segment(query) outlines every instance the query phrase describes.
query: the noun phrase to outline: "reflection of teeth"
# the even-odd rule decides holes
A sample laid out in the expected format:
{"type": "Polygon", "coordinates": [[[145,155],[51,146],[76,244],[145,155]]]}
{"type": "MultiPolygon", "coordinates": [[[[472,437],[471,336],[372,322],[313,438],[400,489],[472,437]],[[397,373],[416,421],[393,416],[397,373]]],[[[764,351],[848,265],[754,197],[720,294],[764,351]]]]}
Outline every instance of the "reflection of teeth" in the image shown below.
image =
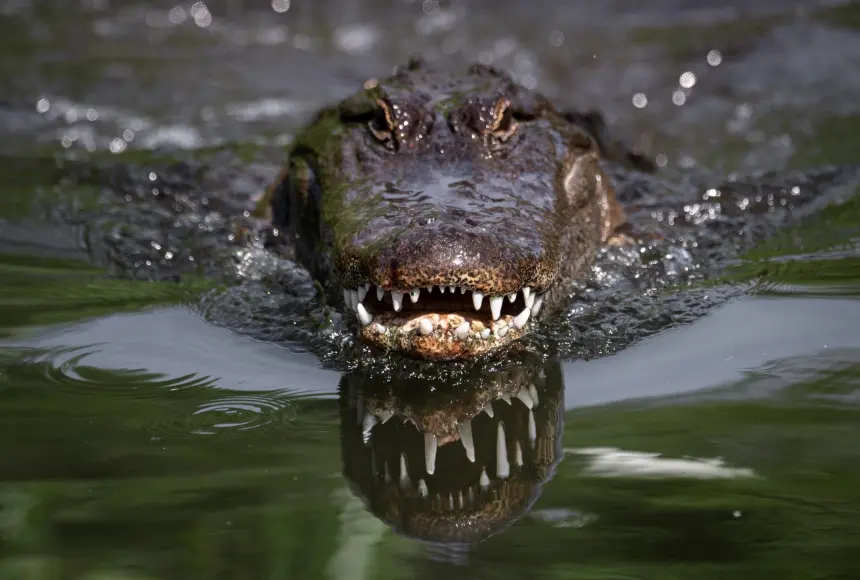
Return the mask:
{"type": "Polygon", "coordinates": [[[358,303],[356,309],[357,315],[361,323],[366,326],[372,322],[373,318],[367,311],[363,304],[358,303]]]}
{"type": "Polygon", "coordinates": [[[506,479],[510,474],[510,467],[508,459],[503,423],[499,421],[497,432],[497,443],[496,448],[497,460],[496,473],[499,478],[506,479]]]}
{"type": "Polygon", "coordinates": [[[474,491],[472,487],[473,486],[470,486],[467,491],[467,497],[469,506],[470,506],[474,505],[475,499],[474,491]]]}
{"type": "Polygon", "coordinates": [[[410,299],[413,304],[417,303],[420,293],[420,289],[414,289],[409,292],[410,299]]]}
{"type": "Polygon", "coordinates": [[[543,294],[535,297],[533,305],[530,307],[532,316],[537,316],[541,308],[543,301],[543,294]]]}
{"type": "Polygon", "coordinates": [[[427,485],[424,479],[420,479],[418,484],[418,488],[420,496],[424,498],[426,498],[429,494],[427,485]]]}
{"type": "Polygon", "coordinates": [[[517,398],[521,400],[529,409],[533,409],[534,403],[529,393],[525,388],[521,388],[517,394],[517,398]]]}
{"type": "Polygon", "coordinates": [[[364,416],[362,425],[363,431],[363,440],[366,445],[369,441],[371,432],[376,422],[375,416],[368,412],[364,416]]]}
{"type": "Polygon", "coordinates": [[[391,291],[393,307],[396,312],[398,312],[401,310],[402,306],[403,293],[396,291],[391,291]]]}
{"type": "Polygon", "coordinates": [[[431,475],[435,473],[435,464],[438,445],[438,441],[435,435],[426,432],[424,436],[425,446],[425,464],[426,472],[431,475]]]}
{"type": "Polygon", "coordinates": [[[509,302],[512,303],[516,300],[517,294],[517,292],[514,292],[507,295],[507,297],[509,302]]]}
{"type": "Polygon", "coordinates": [[[531,295],[531,289],[528,285],[522,288],[522,291],[527,304],[527,306],[531,295]]]}
{"type": "Polygon", "coordinates": [[[455,508],[453,493],[449,491],[449,499],[448,497],[449,503],[448,501],[449,511],[453,512],[455,508]]]}
{"type": "Polygon", "coordinates": [[[443,294],[445,293],[445,286],[439,285],[438,288],[439,292],[443,294]]]}
{"type": "Polygon", "coordinates": [[[536,428],[534,414],[532,410],[529,410],[528,421],[528,435],[533,449],[536,441],[536,428]]]}
{"type": "Polygon", "coordinates": [[[465,449],[466,455],[469,460],[474,463],[475,461],[475,450],[472,431],[471,419],[466,419],[459,428],[460,439],[465,449]]]}
{"type": "Polygon", "coordinates": [[[455,329],[454,334],[456,338],[460,340],[464,340],[468,337],[470,328],[470,323],[467,321],[465,321],[455,329]]]}
{"type": "Polygon", "coordinates": [[[402,452],[400,458],[400,476],[399,474],[400,487],[403,489],[407,489],[411,487],[411,482],[408,474],[405,453],[402,452]]]}
{"type": "Polygon", "coordinates": [[[498,320],[501,314],[501,310],[502,306],[503,298],[502,296],[494,296],[490,298],[490,302],[491,312],[493,320],[498,320]]]}
{"type": "Polygon", "coordinates": [[[513,322],[514,326],[519,329],[523,328],[528,320],[531,313],[531,311],[529,308],[525,308],[521,313],[514,317],[513,322]]]}
{"type": "Polygon", "coordinates": [[[539,401],[537,390],[535,385],[534,384],[530,384],[528,388],[529,392],[530,395],[533,401],[533,406],[537,408],[539,401]]]}
{"type": "Polygon", "coordinates": [[[465,287],[460,287],[460,292],[461,294],[465,294],[467,290],[465,287]]]}
{"type": "Polygon", "coordinates": [[[452,294],[454,294],[456,289],[454,286],[448,286],[448,291],[452,294]]]}
{"type": "Polygon", "coordinates": [[[460,490],[458,496],[458,507],[462,510],[465,506],[464,496],[462,490],[460,490]]]}
{"type": "Polygon", "coordinates": [[[491,402],[488,402],[486,406],[485,406],[483,410],[490,418],[494,418],[494,412],[493,407],[491,402]]]}
{"type": "Polygon", "coordinates": [[[384,480],[386,484],[390,484],[391,480],[391,477],[389,467],[387,461],[384,464],[384,480]]]}
{"type": "Polygon", "coordinates": [[[377,286],[376,290],[377,300],[381,302],[382,301],[384,297],[385,291],[383,288],[377,286]]]}
{"type": "Polygon", "coordinates": [[[479,482],[482,489],[485,490],[489,487],[490,483],[485,467],[484,467],[480,476],[479,482]]]}
{"type": "Polygon", "coordinates": [[[513,404],[512,403],[511,398],[509,394],[502,394],[500,398],[509,405],[513,404]]]}
{"type": "Polygon", "coordinates": [[[365,284],[360,286],[359,286],[357,290],[357,300],[359,303],[363,301],[366,295],[369,288],[369,284],[365,284]]]}
{"type": "Polygon", "coordinates": [[[523,466],[523,455],[521,446],[518,440],[515,443],[515,448],[514,461],[515,465],[519,466],[523,466]]]}
{"type": "Polygon", "coordinates": [[[473,291],[472,300],[473,298],[473,305],[475,310],[480,310],[483,300],[484,296],[482,292],[477,291],[473,291]]]}
{"type": "Polygon", "coordinates": [[[422,318],[419,323],[419,330],[422,335],[427,335],[433,332],[434,326],[431,320],[427,318],[422,318]]]}

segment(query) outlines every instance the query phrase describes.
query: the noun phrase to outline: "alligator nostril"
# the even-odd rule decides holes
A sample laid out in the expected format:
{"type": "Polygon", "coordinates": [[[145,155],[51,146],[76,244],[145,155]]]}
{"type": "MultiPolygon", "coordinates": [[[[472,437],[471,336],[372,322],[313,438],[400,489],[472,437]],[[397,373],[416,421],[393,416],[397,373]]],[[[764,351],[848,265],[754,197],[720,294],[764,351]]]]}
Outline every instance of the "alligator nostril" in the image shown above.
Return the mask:
{"type": "Polygon", "coordinates": [[[478,227],[478,223],[472,218],[466,218],[465,221],[466,224],[473,227],[478,227]]]}
{"type": "Polygon", "coordinates": [[[423,217],[421,217],[414,220],[414,224],[421,226],[426,226],[431,224],[434,222],[434,218],[427,216],[423,217]]]}

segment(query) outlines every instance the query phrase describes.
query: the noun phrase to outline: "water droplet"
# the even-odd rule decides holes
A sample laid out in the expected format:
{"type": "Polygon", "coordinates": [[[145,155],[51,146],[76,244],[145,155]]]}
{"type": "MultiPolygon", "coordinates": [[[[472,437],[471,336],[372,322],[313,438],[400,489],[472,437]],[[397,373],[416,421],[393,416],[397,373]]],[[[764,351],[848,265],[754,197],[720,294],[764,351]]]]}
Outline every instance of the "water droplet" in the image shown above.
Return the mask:
{"type": "Polygon", "coordinates": [[[643,93],[637,93],[633,95],[632,101],[633,105],[637,108],[643,108],[647,105],[648,99],[647,101],[647,96],[643,93]]]}
{"type": "Polygon", "coordinates": [[[709,51],[706,58],[709,65],[716,67],[722,62],[722,53],[718,50],[714,49],[714,50],[709,51]]]}

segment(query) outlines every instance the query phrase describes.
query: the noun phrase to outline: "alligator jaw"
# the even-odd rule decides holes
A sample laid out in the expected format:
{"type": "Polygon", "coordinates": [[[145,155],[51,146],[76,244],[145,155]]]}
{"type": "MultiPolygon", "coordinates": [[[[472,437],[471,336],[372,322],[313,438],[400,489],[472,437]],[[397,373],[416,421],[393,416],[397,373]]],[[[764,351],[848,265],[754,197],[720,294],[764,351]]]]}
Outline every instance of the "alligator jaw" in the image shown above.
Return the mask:
{"type": "Polygon", "coordinates": [[[534,323],[543,305],[544,294],[527,286],[506,295],[486,296],[481,291],[455,286],[433,286],[406,291],[389,290],[367,283],[355,289],[343,289],[343,296],[347,309],[355,315],[359,328],[359,336],[365,341],[385,350],[397,350],[421,358],[433,360],[453,360],[474,357],[523,337],[534,323]]]}

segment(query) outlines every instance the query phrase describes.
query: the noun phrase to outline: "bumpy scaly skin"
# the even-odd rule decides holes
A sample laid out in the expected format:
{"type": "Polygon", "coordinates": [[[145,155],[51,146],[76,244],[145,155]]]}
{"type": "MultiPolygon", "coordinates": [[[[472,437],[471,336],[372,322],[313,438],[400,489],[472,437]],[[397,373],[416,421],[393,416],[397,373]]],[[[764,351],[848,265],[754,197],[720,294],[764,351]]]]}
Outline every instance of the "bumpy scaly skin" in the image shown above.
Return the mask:
{"type": "MultiPolygon", "coordinates": [[[[364,498],[373,513],[405,536],[440,542],[477,542],[503,530],[529,510],[561,459],[561,437],[563,430],[563,389],[560,365],[555,361],[543,367],[538,365],[487,374],[464,393],[451,397],[419,388],[414,384],[377,385],[359,375],[346,376],[341,384],[342,453],[345,475],[355,493],[364,498]],[[509,440],[525,439],[526,424],[512,420],[528,411],[516,396],[524,388],[533,388],[538,397],[533,409],[536,435],[534,448],[526,454],[523,466],[513,468],[508,478],[498,478],[494,474],[485,489],[463,474],[475,465],[463,462],[446,473],[439,465],[434,476],[425,475],[420,467],[410,467],[411,479],[407,485],[398,480],[397,462],[385,462],[391,451],[410,447],[402,428],[436,435],[441,445],[455,446],[454,454],[465,453],[459,441],[458,428],[464,421],[472,421],[474,438],[494,437],[496,422],[502,420],[502,412],[508,410],[506,427],[509,440]],[[357,412],[391,417],[363,436],[357,412]],[[435,488],[472,489],[473,501],[461,492],[436,494],[435,488]],[[491,404],[497,408],[493,418],[482,417],[484,424],[475,420],[491,404]],[[429,494],[421,495],[419,477],[428,479],[429,494]],[[456,496],[454,510],[450,506],[451,496],[456,496]],[[397,430],[386,429],[393,424],[397,430]]],[[[421,463],[410,450],[409,463],[421,463]]]]}
{"type": "Polygon", "coordinates": [[[442,286],[482,293],[486,298],[530,291],[547,302],[545,309],[534,309],[534,320],[514,326],[514,312],[503,313],[501,321],[459,306],[452,311],[395,311],[381,302],[358,326],[360,338],[381,348],[437,360],[470,358],[522,337],[541,313],[553,312],[565,294],[565,287],[588,268],[598,249],[626,219],[608,179],[598,165],[601,151],[609,151],[615,160],[648,170],[646,163],[606,137],[600,116],[559,113],[540,95],[515,84],[505,73],[477,65],[463,75],[450,75],[413,65],[324,111],[295,140],[285,172],[265,196],[263,214],[296,245],[296,257],[325,286],[332,301],[346,301],[343,291],[369,286],[388,293],[442,286]],[[455,333],[452,314],[471,324],[468,336],[455,333]],[[418,333],[420,318],[433,314],[433,332],[418,333]],[[479,331],[490,326],[491,335],[479,331]]]}

